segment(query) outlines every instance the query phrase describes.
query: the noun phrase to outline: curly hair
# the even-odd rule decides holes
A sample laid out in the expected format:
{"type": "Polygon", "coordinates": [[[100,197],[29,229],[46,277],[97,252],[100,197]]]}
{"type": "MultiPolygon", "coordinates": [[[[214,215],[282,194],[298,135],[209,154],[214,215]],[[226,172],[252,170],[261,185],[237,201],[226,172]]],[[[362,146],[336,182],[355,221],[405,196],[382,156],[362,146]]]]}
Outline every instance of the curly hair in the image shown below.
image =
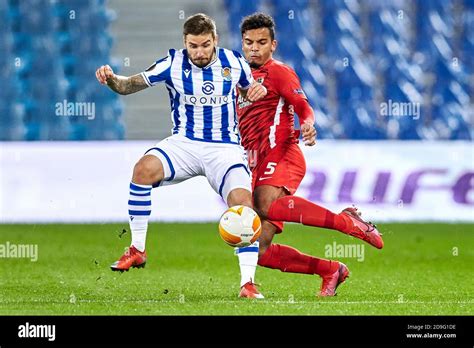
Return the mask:
{"type": "Polygon", "coordinates": [[[274,40],[275,36],[275,23],[272,17],[263,13],[255,13],[248,16],[244,17],[240,26],[242,37],[246,31],[249,30],[264,28],[268,28],[270,32],[271,40],[274,40]]]}

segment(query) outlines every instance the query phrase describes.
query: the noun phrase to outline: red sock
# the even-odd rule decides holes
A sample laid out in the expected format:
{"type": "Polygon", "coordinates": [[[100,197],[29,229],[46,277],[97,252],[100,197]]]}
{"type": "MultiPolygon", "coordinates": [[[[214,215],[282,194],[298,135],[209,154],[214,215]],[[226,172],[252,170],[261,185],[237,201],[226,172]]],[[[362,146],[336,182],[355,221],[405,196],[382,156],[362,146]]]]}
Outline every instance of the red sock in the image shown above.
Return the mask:
{"type": "Polygon", "coordinates": [[[277,244],[271,244],[266,251],[264,255],[259,258],[258,265],[269,268],[275,269],[279,269],[283,272],[311,274],[317,274],[321,276],[333,273],[338,269],[339,265],[338,261],[333,261],[322,259],[305,254],[304,254],[289,246],[277,244]]]}
{"type": "Polygon", "coordinates": [[[312,226],[338,230],[342,232],[349,232],[345,230],[350,228],[351,224],[347,223],[344,214],[335,214],[323,207],[317,205],[303,198],[295,196],[284,196],[272,202],[267,215],[268,220],[302,223],[302,224],[312,226]]]}

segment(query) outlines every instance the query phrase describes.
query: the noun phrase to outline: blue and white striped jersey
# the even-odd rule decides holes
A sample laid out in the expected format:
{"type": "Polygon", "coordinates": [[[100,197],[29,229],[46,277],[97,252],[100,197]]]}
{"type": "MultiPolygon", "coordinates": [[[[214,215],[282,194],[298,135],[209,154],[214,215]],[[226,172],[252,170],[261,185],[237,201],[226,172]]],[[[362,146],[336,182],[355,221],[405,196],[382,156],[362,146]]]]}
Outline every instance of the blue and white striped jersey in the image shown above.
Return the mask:
{"type": "Polygon", "coordinates": [[[205,67],[201,68],[194,65],[188,57],[185,49],[178,50],[170,49],[168,56],[159,60],[141,74],[148,85],[152,86],[163,81],[169,93],[171,108],[171,117],[174,126],[172,130],[172,134],[181,134],[190,139],[201,141],[240,144],[240,139],[238,132],[235,100],[236,96],[235,92],[236,86],[243,89],[249,88],[253,81],[251,70],[248,64],[240,53],[222,48],[216,47],[216,58],[205,67]]]}

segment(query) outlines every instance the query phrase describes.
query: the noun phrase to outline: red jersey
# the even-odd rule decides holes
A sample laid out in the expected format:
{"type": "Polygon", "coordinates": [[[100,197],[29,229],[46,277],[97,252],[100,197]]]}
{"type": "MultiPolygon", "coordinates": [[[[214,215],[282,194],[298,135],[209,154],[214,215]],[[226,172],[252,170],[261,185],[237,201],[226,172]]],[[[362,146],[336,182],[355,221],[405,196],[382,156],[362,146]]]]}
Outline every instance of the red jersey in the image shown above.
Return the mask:
{"type": "Polygon", "coordinates": [[[295,132],[294,125],[294,117],[295,109],[301,120],[312,119],[314,123],[314,116],[303,91],[298,77],[292,68],[274,59],[270,60],[258,69],[252,69],[253,78],[267,88],[267,95],[261,100],[254,102],[245,101],[239,94],[237,105],[237,112],[242,145],[249,153],[250,164],[252,167],[252,157],[257,156],[261,158],[265,157],[272,149],[285,148],[298,141],[298,136],[295,132]]]}

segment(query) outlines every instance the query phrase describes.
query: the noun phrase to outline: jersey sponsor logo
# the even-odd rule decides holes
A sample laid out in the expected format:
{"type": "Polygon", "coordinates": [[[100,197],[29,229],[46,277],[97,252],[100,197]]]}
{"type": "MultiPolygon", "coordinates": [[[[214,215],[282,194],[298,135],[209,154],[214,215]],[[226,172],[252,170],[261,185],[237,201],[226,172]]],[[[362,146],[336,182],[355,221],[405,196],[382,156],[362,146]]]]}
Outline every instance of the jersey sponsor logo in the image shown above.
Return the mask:
{"type": "Polygon", "coordinates": [[[221,74],[224,80],[226,81],[230,81],[232,80],[231,69],[230,67],[223,67],[221,71],[221,74]]]}
{"type": "Polygon", "coordinates": [[[232,103],[232,96],[228,95],[224,96],[218,96],[214,95],[210,96],[194,95],[184,95],[181,100],[186,104],[197,106],[219,106],[227,104],[232,103]]]}
{"type": "Polygon", "coordinates": [[[202,88],[202,92],[207,95],[209,95],[213,93],[215,89],[215,88],[212,82],[208,81],[206,81],[205,83],[204,81],[202,88]]]}

